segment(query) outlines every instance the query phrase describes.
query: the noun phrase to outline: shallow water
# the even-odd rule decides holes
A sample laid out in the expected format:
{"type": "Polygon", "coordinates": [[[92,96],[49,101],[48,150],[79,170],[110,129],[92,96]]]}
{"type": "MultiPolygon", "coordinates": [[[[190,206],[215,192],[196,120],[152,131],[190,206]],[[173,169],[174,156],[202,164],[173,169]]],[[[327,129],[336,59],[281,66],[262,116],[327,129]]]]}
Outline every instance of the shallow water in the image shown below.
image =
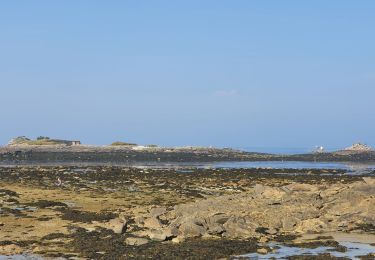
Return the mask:
{"type": "Polygon", "coordinates": [[[26,207],[21,206],[17,206],[15,207],[10,207],[13,209],[20,211],[30,211],[30,212],[38,210],[38,208],[36,207],[30,207],[26,206],[26,207]]]}
{"type": "MultiPolygon", "coordinates": [[[[340,242],[340,245],[347,247],[347,252],[340,252],[336,251],[333,247],[321,247],[310,249],[312,248],[303,248],[287,246],[283,245],[279,243],[269,243],[268,246],[274,251],[267,254],[263,254],[253,253],[239,256],[238,259],[245,257],[249,259],[255,260],[260,259],[287,259],[292,256],[298,256],[302,255],[307,256],[316,256],[316,255],[329,253],[331,256],[340,257],[344,257],[352,259],[360,259],[359,256],[363,256],[375,253],[375,246],[370,245],[365,243],[349,242],[340,242]]],[[[20,255],[4,256],[0,255],[0,260],[43,260],[43,258],[38,256],[32,255],[20,255]]],[[[64,259],[62,258],[55,258],[58,259],[64,259]]]]}
{"type": "MultiPolygon", "coordinates": [[[[375,164],[355,164],[332,162],[311,162],[289,161],[254,161],[252,162],[248,161],[236,162],[218,162],[212,163],[212,168],[273,168],[284,169],[288,168],[297,169],[342,169],[351,171],[366,170],[371,170],[375,169],[375,164]]],[[[209,167],[211,164],[205,164],[209,167]]]]}
{"type": "Polygon", "coordinates": [[[274,249],[274,252],[269,253],[264,255],[262,254],[254,253],[243,255],[243,257],[247,257],[250,259],[268,259],[272,258],[279,259],[287,259],[288,257],[301,255],[308,256],[316,256],[316,255],[328,253],[336,257],[346,257],[352,259],[361,259],[357,256],[362,256],[370,254],[375,253],[375,246],[363,243],[349,242],[338,242],[343,246],[347,248],[347,252],[340,252],[336,251],[333,247],[321,247],[310,249],[312,248],[303,248],[287,246],[277,243],[271,243],[267,245],[274,249]]]}

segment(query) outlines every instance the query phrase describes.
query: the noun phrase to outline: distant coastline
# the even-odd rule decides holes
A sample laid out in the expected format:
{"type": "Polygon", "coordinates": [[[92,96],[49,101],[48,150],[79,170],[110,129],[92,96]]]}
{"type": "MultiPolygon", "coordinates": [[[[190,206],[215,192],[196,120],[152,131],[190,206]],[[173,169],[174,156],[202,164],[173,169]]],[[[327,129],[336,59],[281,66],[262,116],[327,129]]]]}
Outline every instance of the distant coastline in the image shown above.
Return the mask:
{"type": "Polygon", "coordinates": [[[103,146],[84,145],[79,141],[73,141],[57,139],[51,139],[47,137],[41,137],[35,140],[32,140],[25,137],[18,137],[10,141],[8,145],[0,147],[0,162],[67,162],[101,162],[112,163],[151,162],[207,162],[230,161],[308,161],[331,162],[375,162],[375,151],[370,147],[364,144],[358,143],[343,149],[331,152],[327,152],[321,147],[315,151],[303,153],[270,153],[228,148],[202,147],[195,147],[191,146],[183,147],[160,147],[156,145],[139,145],[131,143],[121,142],[115,142],[109,145],[103,146]]]}

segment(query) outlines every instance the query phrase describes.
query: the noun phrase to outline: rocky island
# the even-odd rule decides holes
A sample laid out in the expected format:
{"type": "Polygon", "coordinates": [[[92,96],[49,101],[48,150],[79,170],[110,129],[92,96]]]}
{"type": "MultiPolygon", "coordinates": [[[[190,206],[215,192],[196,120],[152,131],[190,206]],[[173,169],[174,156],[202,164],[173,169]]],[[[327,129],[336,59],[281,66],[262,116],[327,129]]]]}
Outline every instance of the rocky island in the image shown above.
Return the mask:
{"type": "Polygon", "coordinates": [[[352,146],[338,151],[330,152],[313,152],[306,154],[275,154],[267,153],[249,152],[228,148],[202,147],[160,147],[156,145],[139,145],[131,143],[121,142],[115,142],[110,145],[100,146],[88,145],[84,145],[79,141],[74,141],[55,139],[51,139],[47,137],[42,137],[32,140],[25,137],[19,137],[11,140],[6,146],[0,147],[0,163],[57,162],[104,162],[119,163],[150,162],[203,162],[226,161],[305,161],[338,162],[375,162],[375,150],[368,146],[360,143],[355,144],[352,146]]]}

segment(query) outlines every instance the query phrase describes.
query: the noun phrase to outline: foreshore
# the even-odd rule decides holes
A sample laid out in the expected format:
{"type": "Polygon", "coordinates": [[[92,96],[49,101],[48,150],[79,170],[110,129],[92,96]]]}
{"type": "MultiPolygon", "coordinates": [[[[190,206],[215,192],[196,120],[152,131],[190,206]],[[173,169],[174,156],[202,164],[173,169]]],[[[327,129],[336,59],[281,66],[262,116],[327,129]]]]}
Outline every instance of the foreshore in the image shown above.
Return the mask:
{"type": "MultiPolygon", "coordinates": [[[[344,170],[248,169],[192,169],[185,171],[170,169],[141,169],[125,167],[34,167],[0,167],[0,255],[30,254],[45,257],[61,257],[68,259],[230,259],[236,256],[252,253],[266,254],[273,251],[270,241],[297,247],[314,248],[329,246],[343,253],[350,249],[342,246],[331,236],[324,236],[326,232],[336,233],[375,234],[375,183],[374,172],[353,176],[346,175],[344,170]],[[315,234],[314,239],[300,241],[305,234],[315,234]]],[[[323,254],[320,259],[336,259],[323,254]]],[[[307,259],[297,255],[294,259],[307,259]]]]}

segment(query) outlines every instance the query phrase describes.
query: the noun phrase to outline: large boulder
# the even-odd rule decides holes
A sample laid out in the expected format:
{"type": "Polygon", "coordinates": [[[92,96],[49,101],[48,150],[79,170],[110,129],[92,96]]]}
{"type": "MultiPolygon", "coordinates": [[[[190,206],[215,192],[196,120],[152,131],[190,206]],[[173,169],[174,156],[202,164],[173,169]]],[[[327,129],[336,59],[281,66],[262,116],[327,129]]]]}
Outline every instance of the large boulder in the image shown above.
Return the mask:
{"type": "Polygon", "coordinates": [[[207,230],[202,224],[194,221],[195,220],[192,220],[185,222],[180,225],[179,230],[180,231],[182,236],[187,237],[197,237],[201,236],[205,234],[207,230]]]}
{"type": "Polygon", "coordinates": [[[178,229],[174,227],[167,227],[169,228],[155,230],[157,229],[152,229],[147,232],[147,234],[150,239],[154,241],[164,241],[178,236],[180,233],[178,229]]]}
{"type": "Polygon", "coordinates": [[[257,233],[256,232],[257,225],[254,225],[254,224],[250,219],[242,217],[231,217],[223,226],[225,230],[225,231],[222,236],[233,238],[248,238],[253,236],[257,233]]]}
{"type": "Polygon", "coordinates": [[[158,229],[162,228],[162,224],[160,220],[158,218],[154,217],[152,217],[145,219],[143,222],[143,224],[145,228],[154,229],[158,229]]]}
{"type": "Polygon", "coordinates": [[[125,218],[124,217],[120,217],[111,220],[106,223],[105,222],[105,227],[108,229],[114,230],[112,231],[117,234],[121,234],[125,232],[127,227],[127,222],[125,218]]]}
{"type": "Polygon", "coordinates": [[[149,215],[154,218],[157,218],[162,215],[166,213],[167,211],[168,210],[164,207],[156,207],[158,208],[154,208],[150,210],[150,214],[149,215]]]}

